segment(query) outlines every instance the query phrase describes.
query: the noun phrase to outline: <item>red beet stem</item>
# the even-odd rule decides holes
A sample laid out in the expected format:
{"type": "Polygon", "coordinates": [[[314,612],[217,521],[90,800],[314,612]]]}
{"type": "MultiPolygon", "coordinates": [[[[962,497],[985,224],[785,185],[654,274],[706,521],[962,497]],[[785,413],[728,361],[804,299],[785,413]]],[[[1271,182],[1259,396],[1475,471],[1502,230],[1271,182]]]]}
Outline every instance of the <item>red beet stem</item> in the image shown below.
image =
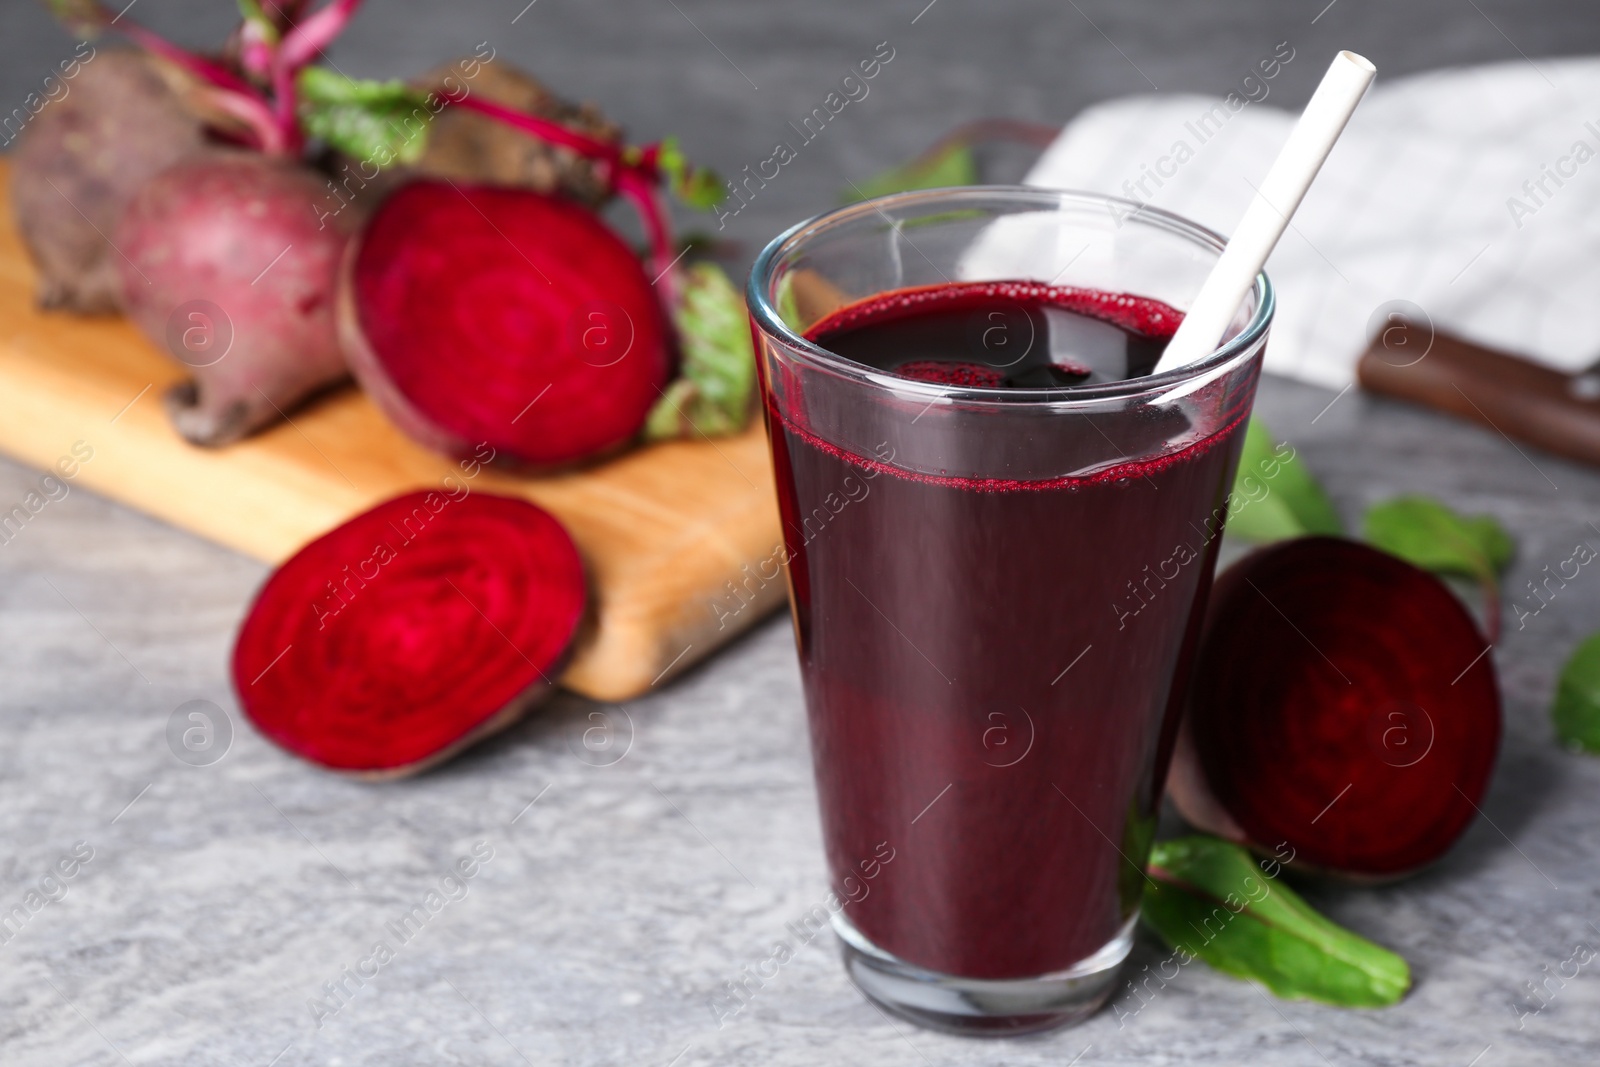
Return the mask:
{"type": "Polygon", "coordinates": [[[455,105],[479,112],[550,143],[570,148],[588,158],[609,163],[615,166],[621,163],[622,151],[617,145],[594,138],[556,122],[532,115],[471,95],[450,98],[455,105]]]}
{"type": "Polygon", "coordinates": [[[334,529],[297,552],[264,584],[244,621],[234,649],[232,672],[242,708],[265,736],[298,756],[340,771],[381,778],[418,770],[511,723],[554,681],[583,616],[587,597],[581,558],[567,533],[552,516],[525,500],[466,492],[464,485],[455,492],[419,491],[392,499],[334,529]]]}
{"type": "Polygon", "coordinates": [[[316,58],[341,34],[361,5],[362,0],[333,0],[329,4],[304,19],[285,34],[272,52],[270,63],[274,100],[274,112],[283,139],[291,151],[297,154],[304,148],[304,135],[299,123],[297,81],[298,73],[316,58]]]}
{"type": "MultiPolygon", "coordinates": [[[[1367,878],[1393,877],[1423,867],[1443,854],[1473,820],[1493,768],[1501,731],[1498,689],[1484,638],[1459,600],[1435,576],[1353,540],[1320,537],[1295,540],[1258,551],[1223,573],[1213,592],[1186,723],[1204,787],[1255,844],[1270,848],[1286,841],[1307,866],[1367,878]]],[[[1204,811],[1174,790],[1172,795],[1186,815],[1203,827],[1204,811]]]]}
{"type": "MultiPolygon", "coordinates": [[[[609,182],[632,202],[643,222],[652,251],[651,263],[658,280],[668,282],[665,277],[674,259],[670,222],[655,192],[661,177],[655,165],[659,146],[653,145],[627,151],[612,143],[593,138],[555,122],[535,116],[474,96],[449,99],[458,106],[474,110],[548,142],[569,148],[589,158],[606,164],[609,182]]],[[[663,291],[665,305],[671,306],[672,291],[663,291]]]]}
{"type": "Polygon", "coordinates": [[[669,221],[659,199],[655,182],[642,176],[637,170],[624,168],[617,172],[616,181],[618,188],[634,205],[645,227],[651,248],[652,272],[664,306],[673,307],[676,299],[676,289],[669,275],[675,258],[672,252],[673,242],[669,221]]]}
{"type": "Polygon", "coordinates": [[[298,121],[298,100],[295,77],[299,70],[282,62],[282,51],[271,62],[271,79],[273,86],[273,113],[284,153],[297,155],[304,149],[304,137],[298,121]]]}
{"type": "Polygon", "coordinates": [[[288,147],[283,138],[276,117],[263,96],[256,88],[223,65],[183,48],[120,14],[114,14],[104,4],[92,3],[85,8],[93,25],[99,30],[116,30],[140,48],[172,63],[206,83],[209,97],[219,109],[240,120],[252,133],[257,149],[273,154],[284,154],[288,147]]]}
{"type": "Polygon", "coordinates": [[[180,66],[220,90],[260,99],[256,89],[222,65],[179,46],[138,24],[130,21],[125,23],[115,24],[115,28],[135,44],[180,66]]]}
{"type": "Polygon", "coordinates": [[[263,5],[269,15],[279,23],[280,29],[288,29],[299,22],[305,10],[311,6],[312,0],[264,0],[263,5]]]}
{"type": "Polygon", "coordinates": [[[189,51],[136,23],[112,20],[106,25],[113,25],[126,37],[141,48],[171,62],[207,83],[209,97],[218,108],[244,122],[253,135],[259,149],[270,154],[287,154],[292,146],[285,139],[276,117],[259,91],[222,65],[189,51]]]}
{"type": "Polygon", "coordinates": [[[278,63],[282,67],[295,72],[311,62],[340,35],[361,5],[362,0],[333,0],[329,4],[302,20],[285,34],[278,49],[278,63]]]}
{"type": "Polygon", "coordinates": [[[290,143],[284,139],[281,129],[272,110],[259,97],[212,87],[207,88],[208,99],[221,110],[243,122],[252,136],[247,146],[269,155],[288,157],[292,154],[290,143]]]}
{"type": "Polygon", "coordinates": [[[269,32],[264,32],[267,28],[252,20],[247,20],[240,28],[237,34],[237,46],[239,66],[251,77],[261,80],[270,79],[270,69],[274,49],[269,32]]]}
{"type": "Polygon", "coordinates": [[[252,67],[263,67],[272,86],[271,99],[225,66],[172,43],[165,38],[95,2],[91,10],[100,28],[115,29],[140,47],[179,66],[208,84],[209,97],[219,109],[244,122],[252,133],[256,148],[271,155],[296,156],[304,149],[305,138],[299,124],[296,78],[301,69],[316,58],[342,31],[359,8],[363,0],[335,0],[294,26],[294,20],[307,5],[299,2],[278,5],[272,12],[291,27],[279,42],[264,40],[254,43],[260,58],[249,62],[252,67]]]}

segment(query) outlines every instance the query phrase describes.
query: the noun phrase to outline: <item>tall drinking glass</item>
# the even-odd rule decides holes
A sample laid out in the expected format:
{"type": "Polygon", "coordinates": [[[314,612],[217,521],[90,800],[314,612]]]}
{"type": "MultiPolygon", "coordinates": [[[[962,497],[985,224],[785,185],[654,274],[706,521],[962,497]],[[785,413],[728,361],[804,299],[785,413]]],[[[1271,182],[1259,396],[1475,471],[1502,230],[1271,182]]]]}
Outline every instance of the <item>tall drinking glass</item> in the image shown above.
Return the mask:
{"type": "MultiPolygon", "coordinates": [[[[1168,213],[1089,194],[993,187],[900,194],[830,212],[781,234],[758,257],[748,287],[784,532],[788,581],[807,706],[826,851],[839,907],[832,917],[851,979],[882,1007],[920,1024],[960,1032],[1018,1033],[1077,1021],[1105,1003],[1129,948],[1166,769],[1273,307],[1272,286],[1260,276],[1220,348],[1177,371],[1071,387],[1001,388],[965,380],[917,381],[829,352],[824,326],[860,302],[987,281],[1019,281],[1188,306],[1224,245],[1216,234],[1168,213]]],[[[990,301],[977,304],[962,334],[988,366],[1016,333],[990,301]]]]}

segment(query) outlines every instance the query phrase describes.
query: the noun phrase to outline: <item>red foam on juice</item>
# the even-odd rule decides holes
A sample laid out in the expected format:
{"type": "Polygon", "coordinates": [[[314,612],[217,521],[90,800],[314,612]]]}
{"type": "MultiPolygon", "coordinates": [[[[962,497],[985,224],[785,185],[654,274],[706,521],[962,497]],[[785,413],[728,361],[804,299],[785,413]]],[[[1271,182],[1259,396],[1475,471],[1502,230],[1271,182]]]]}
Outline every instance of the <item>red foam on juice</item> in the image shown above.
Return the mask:
{"type": "Polygon", "coordinates": [[[1004,375],[997,369],[979,364],[960,362],[946,362],[926,360],[914,360],[894,367],[896,374],[915,380],[969,387],[997,387],[1003,383],[1004,375]]]}

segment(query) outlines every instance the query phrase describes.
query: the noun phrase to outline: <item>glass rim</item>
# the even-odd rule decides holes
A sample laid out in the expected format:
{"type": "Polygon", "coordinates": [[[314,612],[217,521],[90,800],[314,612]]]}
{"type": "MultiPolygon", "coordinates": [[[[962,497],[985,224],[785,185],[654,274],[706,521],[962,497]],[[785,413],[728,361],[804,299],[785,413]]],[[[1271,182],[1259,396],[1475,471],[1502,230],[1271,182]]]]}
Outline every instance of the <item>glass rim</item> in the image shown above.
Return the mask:
{"type": "Polygon", "coordinates": [[[910,379],[875,369],[832,352],[790,328],[769,299],[767,281],[780,255],[800,242],[870,214],[884,215],[885,206],[967,204],[991,200],[1058,208],[1067,202],[1102,207],[1115,214],[1120,208],[1126,221],[1139,221],[1186,237],[1221,254],[1228,241],[1216,232],[1175,213],[1123,198],[1086,191],[1015,185],[945,187],[892,194],[824,211],[792,226],[770,240],[754,260],[746,286],[746,300],[751,316],[761,330],[815,365],[869,385],[932,400],[947,399],[978,402],[1066,404],[1157,395],[1207,381],[1256,349],[1269,327],[1275,311],[1275,289],[1264,271],[1259,272],[1251,289],[1257,303],[1247,325],[1206,356],[1160,374],[1093,385],[1015,388],[959,386],[910,379]]]}

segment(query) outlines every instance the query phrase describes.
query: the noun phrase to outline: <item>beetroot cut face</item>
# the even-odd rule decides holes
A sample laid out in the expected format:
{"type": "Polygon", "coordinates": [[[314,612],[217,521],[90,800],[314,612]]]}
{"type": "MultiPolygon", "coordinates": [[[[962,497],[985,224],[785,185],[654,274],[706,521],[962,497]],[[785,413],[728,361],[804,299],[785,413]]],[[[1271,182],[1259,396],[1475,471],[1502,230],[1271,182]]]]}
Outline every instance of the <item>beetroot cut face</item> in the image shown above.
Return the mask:
{"type": "Polygon", "coordinates": [[[1434,576],[1359,542],[1314,536],[1258,550],[1222,574],[1214,589],[1190,700],[1188,731],[1205,786],[1251,842],[1272,850],[1286,842],[1304,865],[1363,878],[1392,878],[1440,858],[1470,823],[1487,788],[1502,732],[1499,696],[1488,643],[1456,597],[1434,576]]]}
{"type": "Polygon", "coordinates": [[[554,467],[618,448],[637,434],[671,370],[667,327],[655,292],[635,253],[590,210],[569,200],[530,191],[421,180],[400,188],[378,208],[348,260],[340,289],[340,337],[352,370],[372,398],[409,436],[436,450],[463,457],[483,442],[525,464],[554,467]]]}
{"type": "Polygon", "coordinates": [[[482,494],[453,498],[439,491],[413,492],[382,503],[305,546],[266,581],[245,619],[233,651],[233,679],[243,709],[264,735],[298,756],[339,771],[386,778],[420,769],[515,721],[553,683],[583,617],[587,595],[581,558],[569,535],[553,516],[525,500],[482,494]]]}

